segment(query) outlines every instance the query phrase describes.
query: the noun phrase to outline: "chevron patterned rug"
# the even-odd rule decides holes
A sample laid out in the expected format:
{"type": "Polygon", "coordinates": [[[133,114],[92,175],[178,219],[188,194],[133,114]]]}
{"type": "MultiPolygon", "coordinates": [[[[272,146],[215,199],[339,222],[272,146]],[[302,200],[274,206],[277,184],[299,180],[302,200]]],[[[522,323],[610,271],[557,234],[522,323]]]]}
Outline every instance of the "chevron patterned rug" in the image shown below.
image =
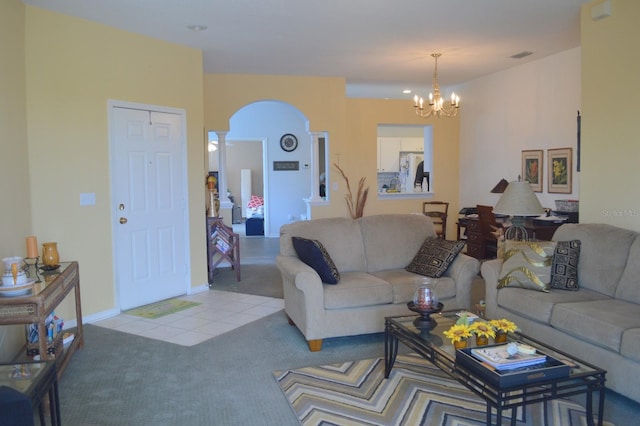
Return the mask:
{"type": "MultiPolygon", "coordinates": [[[[461,426],[485,425],[486,415],[486,406],[484,401],[424,359],[414,354],[398,356],[389,379],[384,380],[384,358],[379,358],[329,365],[274,372],[275,377],[302,426],[321,425],[380,425],[388,426],[392,425],[461,426]]],[[[562,399],[547,403],[548,424],[554,426],[577,426],[586,424],[585,409],[574,401],[562,399]]],[[[528,425],[535,426],[544,424],[542,403],[517,410],[516,417],[518,426],[528,425]]],[[[510,410],[503,416],[503,424],[510,424],[510,410]]]]}

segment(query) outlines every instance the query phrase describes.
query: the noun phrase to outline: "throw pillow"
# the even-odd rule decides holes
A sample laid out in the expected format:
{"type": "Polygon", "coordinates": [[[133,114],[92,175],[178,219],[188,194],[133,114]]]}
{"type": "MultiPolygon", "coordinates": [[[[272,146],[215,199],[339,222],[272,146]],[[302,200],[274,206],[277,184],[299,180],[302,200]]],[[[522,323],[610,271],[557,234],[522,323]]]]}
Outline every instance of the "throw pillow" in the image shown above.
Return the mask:
{"type": "Polygon", "coordinates": [[[337,284],[340,279],[340,274],[330,256],[320,241],[293,236],[292,239],[293,246],[299,258],[306,264],[314,269],[318,274],[323,282],[329,284],[337,284]]]}
{"type": "Polygon", "coordinates": [[[556,245],[556,242],[546,241],[520,241],[506,240],[505,245],[504,263],[503,262],[498,282],[498,289],[506,287],[517,287],[521,288],[548,292],[550,280],[552,262],[556,245]]]}
{"type": "Polygon", "coordinates": [[[578,281],[578,266],[581,244],[581,240],[573,240],[571,241],[558,241],[556,247],[553,259],[550,284],[551,288],[573,291],[579,290],[578,281]]]}
{"type": "Polygon", "coordinates": [[[407,271],[435,278],[439,278],[445,273],[449,266],[464,247],[464,241],[454,241],[431,237],[426,239],[410,264],[406,268],[407,271]]]}

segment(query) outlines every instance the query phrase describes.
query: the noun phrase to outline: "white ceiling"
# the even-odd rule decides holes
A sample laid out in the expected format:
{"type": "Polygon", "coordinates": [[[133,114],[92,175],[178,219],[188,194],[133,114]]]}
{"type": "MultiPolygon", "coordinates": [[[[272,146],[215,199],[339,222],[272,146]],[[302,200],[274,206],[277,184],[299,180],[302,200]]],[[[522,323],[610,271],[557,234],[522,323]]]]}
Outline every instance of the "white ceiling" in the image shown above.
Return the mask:
{"type": "Polygon", "coordinates": [[[403,98],[402,89],[429,90],[433,74],[433,52],[443,53],[438,63],[438,81],[443,88],[572,48],[580,45],[580,6],[589,0],[22,0],[26,4],[102,23],[114,27],[203,50],[205,73],[261,74],[346,77],[348,96],[403,98]],[[523,60],[509,57],[523,51],[534,52],[523,60]],[[191,25],[205,25],[208,30],[197,32],[187,29],[191,25]]]}

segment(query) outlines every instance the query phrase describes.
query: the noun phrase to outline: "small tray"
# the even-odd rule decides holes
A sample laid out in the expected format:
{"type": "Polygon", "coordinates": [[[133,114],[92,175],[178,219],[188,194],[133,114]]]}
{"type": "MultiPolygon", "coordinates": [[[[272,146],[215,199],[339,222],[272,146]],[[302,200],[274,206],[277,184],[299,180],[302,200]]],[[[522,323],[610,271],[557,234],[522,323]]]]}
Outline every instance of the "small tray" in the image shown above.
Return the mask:
{"type": "MultiPolygon", "coordinates": [[[[483,362],[471,354],[472,347],[456,350],[456,362],[462,367],[479,376],[490,384],[498,388],[502,388],[535,383],[552,379],[557,379],[569,376],[571,367],[563,362],[548,355],[545,363],[535,365],[516,369],[500,371],[483,362]]],[[[490,347],[500,345],[490,345],[490,347]]]]}

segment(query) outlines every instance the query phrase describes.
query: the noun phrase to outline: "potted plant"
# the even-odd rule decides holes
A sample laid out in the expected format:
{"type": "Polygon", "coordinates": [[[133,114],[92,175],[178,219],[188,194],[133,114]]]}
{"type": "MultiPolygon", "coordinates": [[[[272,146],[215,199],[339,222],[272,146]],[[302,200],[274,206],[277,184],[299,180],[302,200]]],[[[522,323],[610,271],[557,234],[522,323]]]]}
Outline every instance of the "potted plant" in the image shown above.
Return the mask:
{"type": "Polygon", "coordinates": [[[455,349],[461,349],[467,347],[467,339],[471,336],[471,332],[469,322],[466,314],[462,314],[455,324],[447,330],[443,332],[444,336],[450,339],[455,349]]]}
{"type": "Polygon", "coordinates": [[[490,325],[494,328],[495,332],[495,337],[494,339],[496,343],[501,343],[506,342],[507,338],[507,333],[516,331],[518,328],[516,324],[509,320],[505,319],[498,319],[489,321],[490,325]]]}
{"type": "Polygon", "coordinates": [[[495,338],[495,330],[492,325],[488,322],[482,321],[475,321],[470,327],[471,333],[475,335],[476,339],[476,346],[483,346],[488,344],[488,338],[495,338]]]}

